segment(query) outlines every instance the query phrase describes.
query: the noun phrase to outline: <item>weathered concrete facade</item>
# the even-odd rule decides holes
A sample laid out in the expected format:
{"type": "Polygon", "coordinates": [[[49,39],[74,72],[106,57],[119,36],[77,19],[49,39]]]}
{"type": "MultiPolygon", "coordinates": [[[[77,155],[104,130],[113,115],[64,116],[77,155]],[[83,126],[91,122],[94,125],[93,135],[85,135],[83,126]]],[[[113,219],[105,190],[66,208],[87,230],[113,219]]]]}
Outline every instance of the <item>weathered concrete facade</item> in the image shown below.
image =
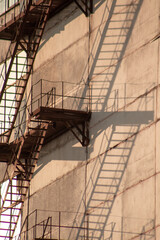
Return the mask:
{"type": "MultiPolygon", "coordinates": [[[[40,156],[30,187],[29,195],[24,204],[23,221],[29,213],[30,215],[27,227],[31,235],[33,231],[32,227],[35,222],[35,213],[31,214],[37,209],[38,223],[52,216],[52,224],[58,226],[53,229],[53,238],[68,239],[111,239],[115,240],[144,239],[159,239],[160,231],[160,142],[159,134],[160,125],[159,60],[159,30],[160,0],[108,0],[100,1],[96,0],[94,4],[94,12],[87,19],[74,2],[48,21],[34,65],[33,73],[29,85],[34,84],[41,79],[50,80],[59,92],[59,81],[66,83],[66,93],[72,90],[74,84],[80,85],[87,84],[82,89],[82,96],[90,98],[88,102],[78,101],[75,108],[89,110],[93,113],[89,125],[90,143],[88,147],[82,147],[70,131],[64,134],[46,144],[42,149],[40,156]]],[[[50,83],[45,87],[50,90],[50,83]]],[[[64,100],[64,107],[68,107],[64,100]]]]}

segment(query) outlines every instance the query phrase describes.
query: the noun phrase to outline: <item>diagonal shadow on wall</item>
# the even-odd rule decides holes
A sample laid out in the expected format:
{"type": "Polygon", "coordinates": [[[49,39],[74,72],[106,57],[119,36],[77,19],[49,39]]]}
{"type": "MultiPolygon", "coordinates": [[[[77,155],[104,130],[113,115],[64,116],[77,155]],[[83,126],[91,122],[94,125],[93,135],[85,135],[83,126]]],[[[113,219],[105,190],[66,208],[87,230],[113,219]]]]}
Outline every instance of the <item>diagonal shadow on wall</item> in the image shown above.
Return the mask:
{"type": "MultiPolygon", "coordinates": [[[[85,208],[85,213],[81,219],[76,216],[73,224],[73,228],[70,233],[68,239],[85,239],[102,239],[105,234],[105,227],[109,218],[117,194],[135,142],[137,133],[143,124],[147,124],[153,120],[153,108],[148,111],[141,111],[148,100],[142,99],[137,107],[136,111],[130,112],[117,112],[118,110],[109,109],[108,116],[114,115],[110,123],[106,122],[108,130],[104,132],[104,129],[97,129],[97,134],[94,135],[92,141],[96,140],[96,137],[102,133],[103,137],[102,137],[98,155],[97,156],[88,180],[85,191],[77,212],[81,212],[85,208]],[[106,144],[105,149],[106,149],[102,154],[102,145],[106,144]],[[76,225],[80,229],[76,232],[74,228],[76,225]]],[[[129,40],[143,0],[131,1],[130,4],[123,4],[119,0],[111,2],[113,3],[109,6],[109,1],[106,1],[106,7],[102,19],[102,23],[98,30],[93,45],[89,59],[91,66],[89,73],[89,84],[93,84],[91,99],[91,108],[94,113],[95,118],[101,113],[106,112],[106,107],[108,104],[117,74],[129,40]],[[105,20],[107,10],[108,12],[107,21],[105,20]],[[122,10],[117,11],[118,7],[122,10]]],[[[83,94],[87,95],[87,88],[83,94]]],[[[82,81],[85,81],[85,77],[82,77],[82,81]]],[[[106,237],[105,239],[110,239],[106,237]]]]}

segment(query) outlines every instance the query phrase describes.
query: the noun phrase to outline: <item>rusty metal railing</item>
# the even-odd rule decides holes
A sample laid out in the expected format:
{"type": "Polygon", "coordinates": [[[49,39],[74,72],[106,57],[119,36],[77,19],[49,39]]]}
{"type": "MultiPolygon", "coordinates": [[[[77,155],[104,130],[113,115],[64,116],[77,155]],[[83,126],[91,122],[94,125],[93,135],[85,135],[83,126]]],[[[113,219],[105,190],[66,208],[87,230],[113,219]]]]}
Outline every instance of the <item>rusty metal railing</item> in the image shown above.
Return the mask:
{"type": "MultiPolygon", "coordinates": [[[[62,109],[79,110],[88,111],[89,109],[89,95],[87,96],[83,96],[84,92],[88,91],[88,85],[84,84],[78,84],[67,82],[58,82],[41,79],[37,82],[37,83],[33,84],[27,98],[23,99],[20,109],[18,113],[15,125],[13,129],[13,133],[14,137],[12,137],[12,139],[16,139],[23,135],[24,132],[27,125],[28,120],[35,110],[41,107],[59,108],[62,109]]],[[[4,133],[1,132],[0,137],[6,138],[5,137],[4,133]]]]}

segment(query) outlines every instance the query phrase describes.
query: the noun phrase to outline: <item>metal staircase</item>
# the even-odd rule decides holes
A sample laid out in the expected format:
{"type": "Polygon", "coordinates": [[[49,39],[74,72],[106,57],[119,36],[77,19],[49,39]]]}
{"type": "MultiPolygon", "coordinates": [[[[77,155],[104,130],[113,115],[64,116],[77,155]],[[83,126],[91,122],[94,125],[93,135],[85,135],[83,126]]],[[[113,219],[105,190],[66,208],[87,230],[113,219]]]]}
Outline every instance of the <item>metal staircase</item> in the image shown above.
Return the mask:
{"type": "Polygon", "coordinates": [[[26,87],[29,78],[32,70],[33,65],[43,33],[53,0],[45,0],[38,5],[31,0],[29,0],[25,13],[24,17],[19,19],[19,21],[17,24],[17,31],[13,42],[11,42],[9,49],[7,53],[6,58],[1,68],[1,72],[0,76],[1,80],[0,99],[0,110],[2,122],[1,127],[1,131],[4,135],[5,141],[8,142],[16,119],[17,115],[26,87]],[[28,28],[29,34],[25,35],[24,29],[28,28]],[[9,59],[10,55],[12,57],[9,59]],[[34,7],[34,12],[33,9],[33,5],[34,7]]]}
{"type": "Polygon", "coordinates": [[[48,121],[42,121],[36,120],[34,117],[29,120],[27,129],[25,133],[17,142],[17,149],[13,152],[12,161],[12,166],[13,168],[12,175],[9,176],[9,180],[6,183],[6,188],[5,193],[2,199],[2,206],[0,210],[1,216],[0,225],[1,223],[0,232],[0,239],[12,239],[14,234],[23,205],[24,200],[27,194],[30,181],[34,172],[34,169],[38,159],[43,143],[48,126],[48,121]],[[21,154],[24,143],[28,136],[32,136],[33,141],[32,146],[30,153],[26,159],[21,159],[21,154]]]}
{"type": "MultiPolygon", "coordinates": [[[[1,66],[1,72],[0,76],[1,80],[0,91],[0,113],[1,127],[0,131],[3,142],[9,142],[10,138],[24,94],[32,69],[33,65],[43,33],[53,0],[45,0],[36,5],[36,3],[31,0],[27,1],[24,0],[23,5],[26,6],[25,12],[21,13],[18,21],[16,25],[17,30],[8,50],[5,61],[1,66]],[[24,29],[28,29],[27,35],[25,34],[24,29]]],[[[1,216],[0,223],[0,239],[12,239],[14,235],[23,204],[34,170],[35,165],[38,159],[43,143],[48,125],[47,121],[36,120],[33,115],[28,121],[26,131],[20,138],[15,140],[16,148],[12,150],[12,155],[3,179],[9,179],[2,185],[3,191],[1,198],[1,207],[0,212],[1,216]],[[28,137],[32,138],[32,147],[28,156],[24,159],[21,155],[24,144],[28,137]]]]}
{"type": "MultiPolygon", "coordinates": [[[[28,81],[31,74],[34,62],[40,43],[49,14],[53,11],[61,7],[61,3],[65,7],[65,2],[68,3],[70,1],[58,1],[54,2],[53,0],[23,0],[20,14],[14,18],[12,25],[5,22],[4,26],[0,28],[0,38],[3,39],[10,40],[11,42],[4,61],[0,66],[0,140],[2,145],[6,143],[9,147],[13,142],[13,149],[12,146],[9,150],[11,150],[9,160],[6,158],[7,166],[6,171],[4,175],[1,194],[0,223],[0,239],[13,239],[21,213],[24,201],[27,195],[31,179],[46,135],[50,120],[41,118],[40,120],[35,114],[29,111],[29,120],[25,115],[25,130],[23,129],[23,116],[20,120],[20,124],[18,127],[18,134],[14,137],[17,122],[24,97],[25,92],[28,81]]],[[[81,143],[84,146],[88,145],[89,141],[87,127],[86,125],[90,115],[84,113],[78,112],[78,118],[76,113],[68,110],[67,116],[72,114],[75,119],[73,123],[66,121],[67,127],[81,143]],[[77,131],[83,136],[81,141],[75,131],[73,131],[73,127],[76,127],[77,131]],[[82,124],[82,129],[77,125],[82,124]]],[[[87,17],[93,10],[93,5],[92,0],[83,2],[75,1],[82,11],[87,17]]]]}

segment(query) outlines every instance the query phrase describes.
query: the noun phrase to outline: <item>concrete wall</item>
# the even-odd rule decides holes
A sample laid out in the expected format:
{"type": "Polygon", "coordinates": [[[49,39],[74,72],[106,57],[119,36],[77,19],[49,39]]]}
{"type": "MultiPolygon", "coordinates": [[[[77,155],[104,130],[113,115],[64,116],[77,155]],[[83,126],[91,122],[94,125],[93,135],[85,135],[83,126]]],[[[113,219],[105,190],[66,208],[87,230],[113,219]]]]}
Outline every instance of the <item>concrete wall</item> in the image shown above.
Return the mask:
{"type": "MultiPolygon", "coordinates": [[[[92,92],[91,101],[92,117],[89,125],[90,139],[90,145],[85,148],[81,146],[70,132],[66,133],[43,147],[30,187],[29,196],[24,205],[23,219],[34,210],[38,208],[38,223],[52,215],[52,224],[58,225],[60,220],[62,226],[60,230],[60,239],[111,239],[115,240],[122,239],[159,239],[160,229],[160,216],[159,211],[160,193],[159,128],[160,130],[159,115],[159,41],[157,37],[159,33],[159,18],[160,0],[122,0],[112,1],[112,0],[104,1],[94,1],[94,14],[86,18],[74,3],[53,18],[48,22],[34,66],[32,78],[32,84],[42,78],[52,81],[66,81],[72,83],[86,83],[89,79],[92,92]],[[74,228],[67,228],[63,226],[68,226],[74,228]]],[[[35,217],[34,212],[29,218],[29,227],[35,224],[35,217]]],[[[59,228],[55,227],[53,236],[59,238],[59,228]]],[[[31,229],[29,234],[33,234],[31,229]]]]}

